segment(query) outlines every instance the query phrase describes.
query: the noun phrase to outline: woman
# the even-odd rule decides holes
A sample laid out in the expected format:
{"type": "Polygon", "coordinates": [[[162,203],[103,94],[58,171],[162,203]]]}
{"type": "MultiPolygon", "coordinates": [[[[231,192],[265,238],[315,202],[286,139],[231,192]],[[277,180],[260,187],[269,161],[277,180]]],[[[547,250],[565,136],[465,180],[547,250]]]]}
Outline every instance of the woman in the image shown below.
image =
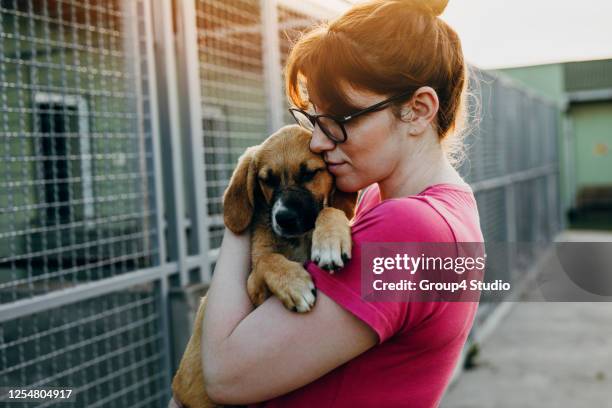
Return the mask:
{"type": "Polygon", "coordinates": [[[455,32],[439,18],[447,1],[374,1],[357,5],[336,20],[305,35],[292,49],[286,68],[288,96],[299,109],[292,112],[300,124],[314,124],[311,151],[322,154],[340,189],[351,193],[365,188],[352,223],[353,259],[332,276],[309,261],[306,265],[318,289],[317,303],[310,313],[296,314],[285,309],[278,299],[271,297],[254,310],[244,287],[249,270],[250,235],[236,236],[226,229],[208,298],[203,331],[203,356],[207,393],[219,403],[246,404],[267,401],[257,407],[432,407],[438,404],[449,381],[473,321],[477,303],[471,302],[367,302],[360,297],[360,249],[363,242],[481,242],[482,238],[474,195],[450,163],[463,115],[467,78],[460,42],[455,32]],[[307,99],[299,90],[306,86],[307,99]],[[335,119],[316,115],[334,115],[335,119]]]}

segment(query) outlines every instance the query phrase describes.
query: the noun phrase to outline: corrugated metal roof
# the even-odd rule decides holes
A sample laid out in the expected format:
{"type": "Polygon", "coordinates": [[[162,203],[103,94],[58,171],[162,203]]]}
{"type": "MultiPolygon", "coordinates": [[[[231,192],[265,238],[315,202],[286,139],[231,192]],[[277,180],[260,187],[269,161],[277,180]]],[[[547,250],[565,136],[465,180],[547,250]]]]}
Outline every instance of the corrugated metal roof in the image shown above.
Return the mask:
{"type": "Polygon", "coordinates": [[[563,64],[565,73],[565,89],[567,92],[587,90],[593,90],[605,88],[612,88],[612,59],[601,60],[577,62],[571,62],[563,64]]]}

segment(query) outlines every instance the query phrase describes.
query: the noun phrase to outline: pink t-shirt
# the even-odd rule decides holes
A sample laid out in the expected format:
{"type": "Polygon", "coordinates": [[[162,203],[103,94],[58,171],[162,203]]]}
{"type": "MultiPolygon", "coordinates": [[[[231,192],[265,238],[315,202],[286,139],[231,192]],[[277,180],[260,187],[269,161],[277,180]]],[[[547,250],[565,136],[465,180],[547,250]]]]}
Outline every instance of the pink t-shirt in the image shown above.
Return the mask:
{"type": "Polygon", "coordinates": [[[475,198],[469,188],[445,183],[431,186],[417,195],[380,201],[378,184],[373,184],[363,194],[351,224],[353,243],[352,257],[346,266],[332,275],[308,261],[305,265],[318,289],[370,326],[379,336],[379,344],[313,382],[280,397],[250,407],[333,408],[402,407],[437,407],[446,388],[472,325],[478,302],[367,302],[361,298],[361,243],[370,242],[483,242],[475,198]]]}

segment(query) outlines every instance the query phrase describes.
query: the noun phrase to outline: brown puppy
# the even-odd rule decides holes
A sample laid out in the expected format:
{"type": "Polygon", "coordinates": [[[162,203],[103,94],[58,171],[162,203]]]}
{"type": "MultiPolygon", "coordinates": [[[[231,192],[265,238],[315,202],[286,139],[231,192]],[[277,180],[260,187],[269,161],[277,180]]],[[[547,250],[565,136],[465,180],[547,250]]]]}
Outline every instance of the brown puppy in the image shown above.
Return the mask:
{"type": "MultiPolygon", "coordinates": [[[[251,271],[247,284],[248,293],[253,304],[259,305],[271,294],[277,296],[287,308],[297,312],[307,312],[313,307],[316,293],[310,276],[302,265],[310,256],[321,268],[332,270],[342,267],[350,257],[352,246],[349,221],[353,216],[357,193],[345,193],[335,189],[332,175],[327,170],[322,157],[311,152],[309,148],[311,133],[294,124],[282,128],[259,145],[248,148],[239,160],[224,196],[224,222],[233,233],[242,233],[249,227],[251,231],[251,271]]],[[[200,356],[202,321],[206,298],[203,298],[197,313],[194,330],[172,384],[174,398],[180,405],[190,408],[205,408],[217,406],[206,396],[200,356]]]]}

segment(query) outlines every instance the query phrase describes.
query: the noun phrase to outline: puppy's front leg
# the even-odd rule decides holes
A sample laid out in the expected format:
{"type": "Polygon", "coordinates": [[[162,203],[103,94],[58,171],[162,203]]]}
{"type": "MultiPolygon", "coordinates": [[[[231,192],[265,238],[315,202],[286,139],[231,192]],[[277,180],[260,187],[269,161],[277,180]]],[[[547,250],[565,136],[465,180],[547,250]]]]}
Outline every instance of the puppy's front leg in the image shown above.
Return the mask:
{"type": "Polygon", "coordinates": [[[342,267],[351,258],[352,246],[351,231],[348,219],[343,211],[332,207],[325,207],[319,214],[316,220],[312,239],[311,258],[320,268],[328,270],[333,273],[333,271],[342,267]]]}
{"type": "Polygon", "coordinates": [[[316,298],[316,291],[310,275],[298,262],[288,260],[284,255],[276,253],[267,253],[261,255],[254,266],[248,280],[247,287],[251,299],[255,305],[261,304],[267,296],[267,290],[279,298],[286,308],[301,313],[310,311],[314,305],[316,298]]]}

